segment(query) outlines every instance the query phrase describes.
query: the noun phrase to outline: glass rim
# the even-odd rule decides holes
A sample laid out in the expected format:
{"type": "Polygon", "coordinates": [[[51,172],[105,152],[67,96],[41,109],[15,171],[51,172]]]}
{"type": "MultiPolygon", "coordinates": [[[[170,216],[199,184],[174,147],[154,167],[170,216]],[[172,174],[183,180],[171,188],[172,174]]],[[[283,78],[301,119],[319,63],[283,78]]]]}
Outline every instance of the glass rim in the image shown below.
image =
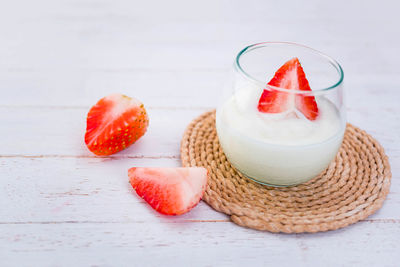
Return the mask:
{"type": "Polygon", "coordinates": [[[317,50],[307,46],[300,44],[292,42],[281,42],[271,41],[269,42],[262,42],[249,45],[242,49],[237,55],[235,61],[235,68],[243,75],[248,79],[254,83],[271,88],[275,90],[281,91],[293,94],[312,94],[321,92],[325,92],[336,88],[343,82],[344,76],[343,70],[339,63],[335,60],[329,56],[317,50]],[[312,91],[295,90],[291,89],[287,89],[266,84],[266,81],[260,81],[249,74],[241,67],[240,60],[241,56],[252,50],[256,48],[265,47],[270,44],[285,45],[294,46],[306,49],[326,59],[336,70],[340,76],[337,82],[332,85],[328,87],[316,89],[312,89],[312,91]]]}

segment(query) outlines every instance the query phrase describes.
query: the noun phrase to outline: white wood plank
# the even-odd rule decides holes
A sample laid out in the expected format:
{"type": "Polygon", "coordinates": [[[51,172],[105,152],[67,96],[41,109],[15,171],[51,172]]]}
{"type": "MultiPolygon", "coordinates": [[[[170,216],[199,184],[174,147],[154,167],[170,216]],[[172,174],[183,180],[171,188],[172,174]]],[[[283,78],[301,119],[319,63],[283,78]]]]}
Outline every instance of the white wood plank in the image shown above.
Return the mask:
{"type": "Polygon", "coordinates": [[[289,235],[265,233],[242,228],[228,222],[213,223],[195,222],[197,223],[175,222],[152,223],[145,222],[141,223],[87,223],[0,225],[0,258],[3,266],[170,266],[276,266],[353,266],[397,266],[399,257],[398,252],[398,241],[400,234],[399,222],[385,222],[377,223],[363,222],[338,231],[314,234],[289,235]]]}
{"type": "MultiPolygon", "coordinates": [[[[154,222],[204,220],[215,220],[228,219],[225,215],[215,212],[203,202],[191,212],[171,219],[154,212],[144,201],[137,197],[128,182],[127,172],[129,168],[137,166],[166,166],[172,167],[181,165],[179,159],[150,159],[124,158],[120,159],[92,158],[0,158],[0,202],[3,207],[0,211],[0,223],[59,222],[71,221],[83,222],[154,222]]],[[[394,179],[389,196],[382,209],[368,219],[374,221],[379,221],[383,219],[400,220],[400,216],[398,212],[400,208],[400,184],[394,179]]],[[[393,172],[400,173],[400,166],[398,159],[393,172]]]]}
{"type": "Polygon", "coordinates": [[[43,106],[90,107],[100,98],[113,93],[122,93],[136,98],[142,101],[146,106],[159,107],[207,107],[211,108],[217,105],[219,95],[228,76],[228,71],[196,70],[178,70],[172,71],[145,69],[127,69],[129,70],[93,71],[88,70],[76,71],[65,70],[59,71],[46,70],[30,72],[10,71],[0,72],[0,91],[5,96],[0,99],[0,106],[43,106]],[[75,77],[70,79],[64,76],[75,77]],[[65,81],[60,84],[60,80],[65,81]]]}
{"type": "MultiPolygon", "coordinates": [[[[227,63],[219,70],[185,70],[187,69],[169,71],[163,70],[145,70],[137,69],[102,71],[77,70],[73,71],[47,70],[29,72],[11,71],[0,71],[0,91],[2,95],[0,106],[17,106],[84,107],[89,108],[99,99],[107,95],[118,92],[137,98],[150,107],[179,107],[212,108],[217,106],[220,101],[222,88],[229,82],[230,61],[234,54],[231,54],[227,63]]],[[[396,87],[400,82],[400,75],[391,73],[387,74],[349,74],[345,72],[345,87],[348,107],[368,106],[373,109],[389,108],[396,109],[400,94],[396,87]]]]}
{"type": "MultiPolygon", "coordinates": [[[[28,156],[46,156],[50,155],[92,157],[94,156],[87,148],[84,142],[84,136],[86,128],[86,117],[89,109],[84,108],[70,109],[36,108],[0,108],[0,120],[7,126],[2,128],[0,131],[1,136],[0,143],[1,150],[0,155],[13,156],[23,155],[28,156]]],[[[145,135],[129,148],[115,155],[115,156],[152,157],[170,157],[179,158],[180,141],[185,129],[192,119],[206,111],[208,109],[148,109],[150,121],[148,130],[145,135]]]]}
{"type": "Polygon", "coordinates": [[[200,203],[194,210],[181,216],[170,217],[161,215],[150,208],[147,203],[137,196],[129,183],[127,172],[129,168],[137,166],[172,167],[181,165],[179,159],[133,159],[129,158],[119,159],[93,158],[12,158],[8,159],[2,158],[0,162],[0,202],[2,206],[0,210],[0,225],[6,223],[51,223],[71,221],[78,222],[149,222],[154,223],[188,221],[209,220],[227,220],[226,216],[213,210],[204,203],[200,203]]]}

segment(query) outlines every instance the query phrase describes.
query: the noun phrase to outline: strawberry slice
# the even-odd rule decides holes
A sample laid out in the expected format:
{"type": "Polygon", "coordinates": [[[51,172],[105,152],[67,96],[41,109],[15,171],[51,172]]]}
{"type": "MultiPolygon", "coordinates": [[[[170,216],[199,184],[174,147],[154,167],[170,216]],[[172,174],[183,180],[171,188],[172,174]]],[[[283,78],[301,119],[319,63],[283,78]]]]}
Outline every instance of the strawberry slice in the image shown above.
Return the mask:
{"type": "Polygon", "coordinates": [[[201,167],[169,168],[155,168],[133,167],[128,172],[131,184],[136,191],[136,193],[155,209],[162,214],[171,215],[179,215],[187,212],[197,205],[205,192],[208,178],[208,172],[205,168],[201,167]]]}
{"type": "Polygon", "coordinates": [[[87,126],[85,136],[85,142],[89,150],[98,155],[109,155],[120,151],[131,145],[142,136],[143,136],[147,129],[148,123],[148,117],[145,109],[142,103],[135,99],[119,94],[113,94],[99,100],[89,111],[87,117],[87,126]]]}
{"type": "MultiPolygon", "coordinates": [[[[296,108],[301,112],[302,112],[305,117],[310,120],[315,120],[317,117],[319,112],[315,98],[313,95],[306,95],[298,94],[297,93],[295,103],[296,101],[296,108]]],[[[308,91],[312,91],[309,84],[304,71],[297,58],[296,58],[298,65],[297,73],[298,77],[298,88],[299,90],[308,91]]]]}
{"type": "MultiPolygon", "coordinates": [[[[259,100],[258,107],[258,111],[265,113],[280,113],[291,110],[295,107],[301,112],[310,120],[315,120],[318,115],[318,108],[314,96],[305,96],[298,94],[297,95],[286,92],[279,91],[272,88],[264,90],[259,100]]],[[[290,90],[295,90],[312,91],[307,80],[303,69],[297,57],[292,59],[288,61],[281,67],[278,70],[268,84],[268,85],[290,90]]]]}
{"type": "MultiPolygon", "coordinates": [[[[272,87],[271,90],[264,89],[259,101],[258,108],[259,111],[265,113],[279,113],[284,112],[293,108],[293,95],[286,92],[275,90],[272,87]]],[[[296,62],[296,58],[290,60],[280,67],[276,72],[274,76],[268,83],[268,85],[286,89],[293,89],[297,87],[297,65],[298,59],[296,62]]]]}

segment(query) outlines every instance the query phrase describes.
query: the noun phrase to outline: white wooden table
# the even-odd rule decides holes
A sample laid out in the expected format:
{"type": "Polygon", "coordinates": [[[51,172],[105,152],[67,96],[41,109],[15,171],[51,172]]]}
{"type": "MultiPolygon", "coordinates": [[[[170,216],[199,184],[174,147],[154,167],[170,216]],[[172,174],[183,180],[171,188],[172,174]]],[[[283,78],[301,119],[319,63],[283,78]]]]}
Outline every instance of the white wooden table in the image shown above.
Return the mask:
{"type": "Polygon", "coordinates": [[[3,1],[0,13],[0,266],[268,266],[400,266],[400,104],[399,7],[398,1],[285,1],[169,1],[61,0],[3,1]],[[128,182],[127,169],[133,166],[180,166],[179,143],[185,127],[194,117],[216,106],[218,93],[226,79],[234,56],[245,45],[266,40],[293,41],[309,45],[336,58],[344,67],[349,121],[366,130],[381,142],[389,156],[393,175],[391,191],[382,209],[367,219],[344,229],[325,233],[287,235],[256,231],[239,227],[229,221],[228,217],[213,210],[203,202],[190,212],[180,217],[168,217],[157,214],[143,201],[137,197],[128,182]],[[87,150],[83,141],[87,111],[98,99],[113,92],[125,93],[143,101],[149,112],[150,126],[146,135],[136,144],[123,152],[108,158],[95,157],[87,150]]]}

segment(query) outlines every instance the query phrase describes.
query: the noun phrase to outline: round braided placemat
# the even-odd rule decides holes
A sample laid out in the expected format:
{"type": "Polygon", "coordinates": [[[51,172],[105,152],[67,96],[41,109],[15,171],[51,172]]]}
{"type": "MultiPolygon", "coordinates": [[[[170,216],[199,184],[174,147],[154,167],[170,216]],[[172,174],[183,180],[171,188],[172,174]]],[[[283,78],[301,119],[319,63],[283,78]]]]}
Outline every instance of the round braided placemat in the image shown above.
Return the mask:
{"type": "Polygon", "coordinates": [[[239,225],[255,229],[276,232],[294,233],[327,231],[344,227],[366,218],[380,208],[389,191],[391,175],[390,166],[387,158],[381,145],[366,132],[348,123],[343,143],[335,159],[324,172],[309,182],[297,186],[282,188],[264,186],[256,183],[246,178],[232,167],[220,147],[215,127],[215,111],[210,111],[197,118],[187,127],[181,143],[181,157],[183,166],[203,166],[209,170],[209,181],[203,200],[216,210],[229,215],[232,221],[239,225]]]}

